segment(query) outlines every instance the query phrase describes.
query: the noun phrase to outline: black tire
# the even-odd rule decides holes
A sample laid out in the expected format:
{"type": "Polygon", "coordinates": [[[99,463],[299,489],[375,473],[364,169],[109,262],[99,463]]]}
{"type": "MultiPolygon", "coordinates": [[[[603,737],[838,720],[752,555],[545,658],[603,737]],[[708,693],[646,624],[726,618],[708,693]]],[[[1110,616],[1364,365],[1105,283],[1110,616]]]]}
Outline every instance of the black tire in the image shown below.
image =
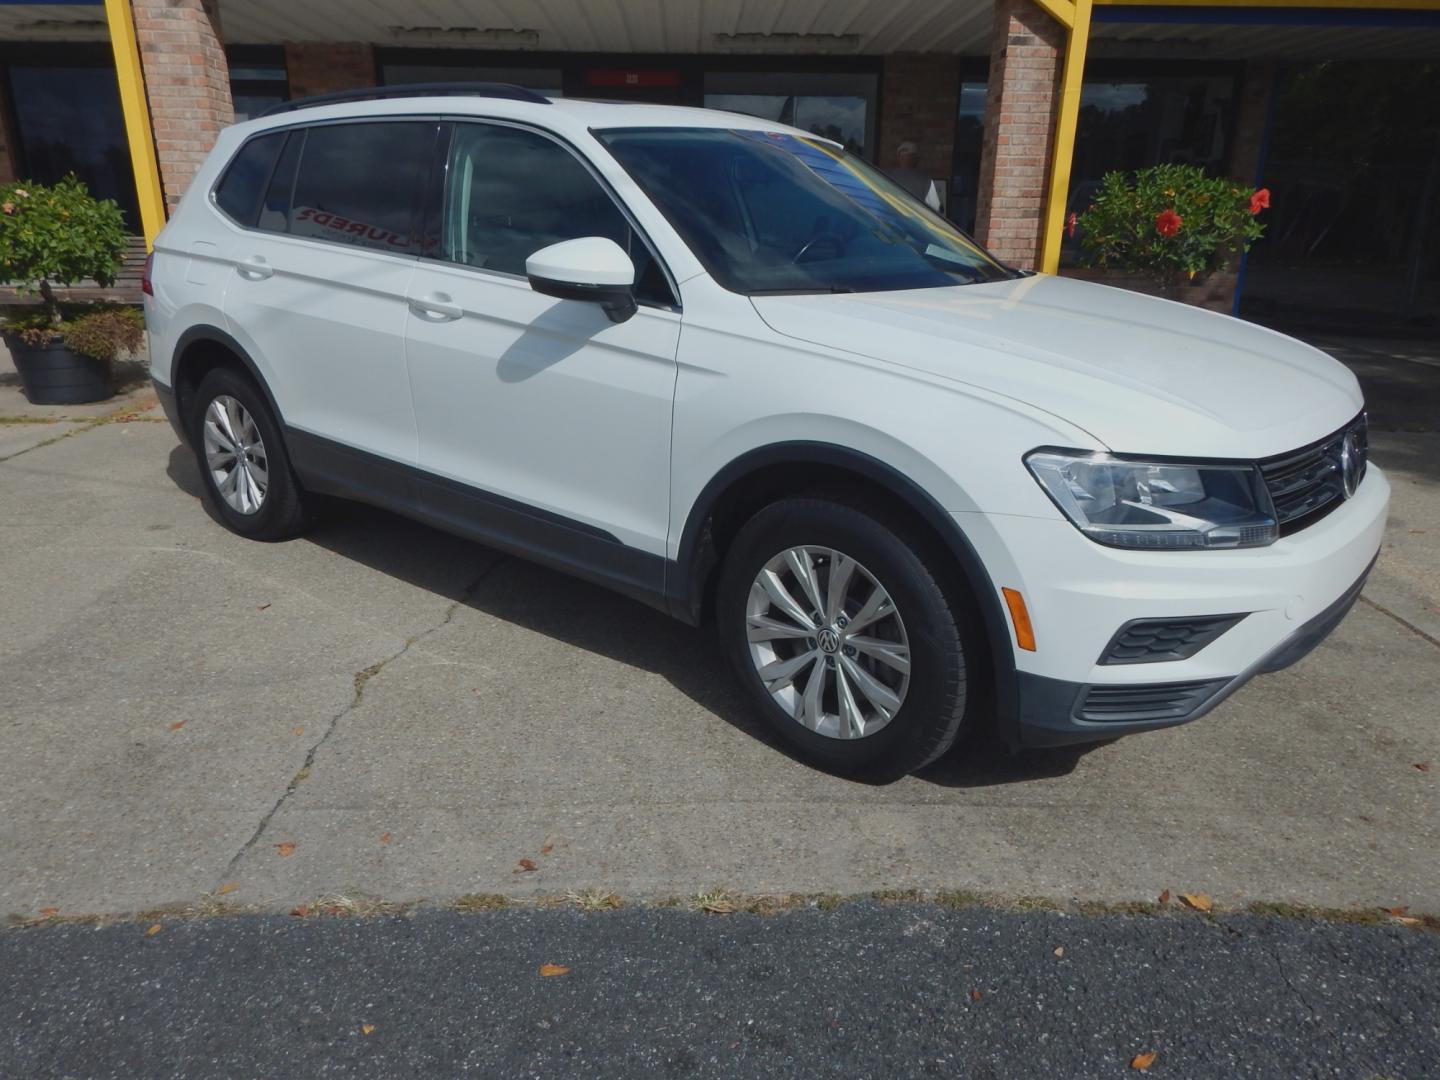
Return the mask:
{"type": "MultiPolygon", "coordinates": [[[[944,554],[917,529],[881,524],[882,511],[824,496],[786,498],[762,509],[743,526],[727,550],[717,589],[715,608],[721,644],[741,684],[774,731],[805,760],[829,772],[873,782],[889,782],[916,770],[942,756],[963,732],[973,695],[967,694],[967,652],[979,670],[978,620],[944,565],[944,554]],[[854,559],[888,592],[902,620],[909,646],[909,681],[901,704],[891,719],[872,734],[844,739],[822,734],[803,725],[776,702],[760,676],[748,642],[747,609],[752,585],[770,560],[795,547],[827,547],[854,559]]],[[[795,651],[811,646],[797,642],[787,647],[795,651]]]]}
{"type": "Polygon", "coordinates": [[[294,475],[280,429],[262,393],[248,377],[227,368],[215,368],[205,375],[194,395],[186,422],[201,478],[207,508],[215,519],[237,534],[260,541],[276,541],[292,538],[304,530],[309,520],[307,497],[294,475]],[[207,463],[203,430],[204,419],[211,403],[220,396],[233,397],[250,414],[263,443],[268,484],[258,510],[244,514],[230,505],[223,496],[207,463]]]}

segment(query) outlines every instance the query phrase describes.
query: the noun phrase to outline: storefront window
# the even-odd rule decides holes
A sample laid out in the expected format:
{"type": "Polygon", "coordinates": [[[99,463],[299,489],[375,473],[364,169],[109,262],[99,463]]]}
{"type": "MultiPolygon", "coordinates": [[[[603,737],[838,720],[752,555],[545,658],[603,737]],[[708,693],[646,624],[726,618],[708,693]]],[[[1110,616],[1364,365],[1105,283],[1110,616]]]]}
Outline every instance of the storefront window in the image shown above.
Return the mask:
{"type": "Polygon", "coordinates": [[[50,185],[73,171],[96,197],[114,199],[125,214],[126,227],[136,232],[140,229],[138,207],[115,74],[113,67],[35,66],[12,65],[9,69],[9,87],[19,141],[19,170],[25,178],[50,185]]]}
{"type": "Polygon", "coordinates": [[[271,108],[290,99],[288,73],[283,49],[265,46],[239,46],[227,49],[232,98],[237,122],[258,117],[271,108]]]}
{"type": "Polygon", "coordinates": [[[987,88],[985,81],[962,81],[959,100],[949,197],[947,207],[949,217],[964,230],[973,233],[975,227],[980,163],[982,150],[987,88]]]}
{"type": "Polygon", "coordinates": [[[873,158],[873,135],[877,78],[874,74],[811,72],[792,73],[731,71],[706,73],[704,80],[704,107],[732,111],[788,124],[843,144],[851,152],[873,158]]]}

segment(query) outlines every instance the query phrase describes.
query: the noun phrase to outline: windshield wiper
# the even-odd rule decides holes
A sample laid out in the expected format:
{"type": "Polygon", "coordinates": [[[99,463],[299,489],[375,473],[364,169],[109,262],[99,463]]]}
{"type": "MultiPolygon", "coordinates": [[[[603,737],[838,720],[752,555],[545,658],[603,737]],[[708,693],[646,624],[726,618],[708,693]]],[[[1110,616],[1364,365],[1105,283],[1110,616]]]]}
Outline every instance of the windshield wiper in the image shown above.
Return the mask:
{"type": "Polygon", "coordinates": [[[748,289],[747,296],[794,295],[835,294],[844,294],[853,293],[857,290],[849,286],[831,284],[833,285],[798,288],[748,289]]]}

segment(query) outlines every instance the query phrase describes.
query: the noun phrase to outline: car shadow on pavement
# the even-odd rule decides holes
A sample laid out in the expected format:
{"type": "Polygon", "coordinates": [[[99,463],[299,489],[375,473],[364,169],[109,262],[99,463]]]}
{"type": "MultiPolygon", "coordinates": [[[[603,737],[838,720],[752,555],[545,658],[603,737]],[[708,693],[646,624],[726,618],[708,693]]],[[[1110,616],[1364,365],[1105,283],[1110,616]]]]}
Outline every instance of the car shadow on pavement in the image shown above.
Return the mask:
{"type": "MultiPolygon", "coordinates": [[[[710,627],[693,628],[634,600],[523,560],[500,556],[493,550],[377,508],[327,499],[320,522],[301,539],[413,586],[514,625],[663,678],[700,707],[749,736],[793,758],[787,747],[771,734],[742,695],[725,664],[710,627]]],[[[947,787],[980,788],[1069,774],[1088,747],[1011,753],[995,740],[983,736],[967,742],[915,775],[922,780],[947,787]]],[[[171,453],[167,473],[178,488],[201,501],[201,484],[193,454],[178,446],[171,453]]]]}

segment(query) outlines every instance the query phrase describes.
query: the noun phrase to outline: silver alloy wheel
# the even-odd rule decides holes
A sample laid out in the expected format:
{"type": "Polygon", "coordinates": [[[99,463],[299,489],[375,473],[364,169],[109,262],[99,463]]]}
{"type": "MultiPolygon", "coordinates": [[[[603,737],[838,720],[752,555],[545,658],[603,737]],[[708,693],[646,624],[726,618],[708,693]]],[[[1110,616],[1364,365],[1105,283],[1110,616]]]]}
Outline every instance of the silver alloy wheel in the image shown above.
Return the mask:
{"type": "Polygon", "coordinates": [[[828,737],[851,740],[875,734],[891,721],[904,703],[910,677],[910,657],[905,626],[895,603],[877,579],[857,561],[829,547],[803,546],[782,551],[764,565],[751,587],[746,606],[746,627],[750,653],[758,674],[776,703],[805,728],[828,737]]]}
{"type": "Polygon", "coordinates": [[[237,399],[228,395],[219,395],[210,402],[203,420],[203,440],[206,462],[217,490],[228,505],[240,514],[251,515],[261,510],[268,487],[268,460],[263,442],[253,417],[237,399]]]}

